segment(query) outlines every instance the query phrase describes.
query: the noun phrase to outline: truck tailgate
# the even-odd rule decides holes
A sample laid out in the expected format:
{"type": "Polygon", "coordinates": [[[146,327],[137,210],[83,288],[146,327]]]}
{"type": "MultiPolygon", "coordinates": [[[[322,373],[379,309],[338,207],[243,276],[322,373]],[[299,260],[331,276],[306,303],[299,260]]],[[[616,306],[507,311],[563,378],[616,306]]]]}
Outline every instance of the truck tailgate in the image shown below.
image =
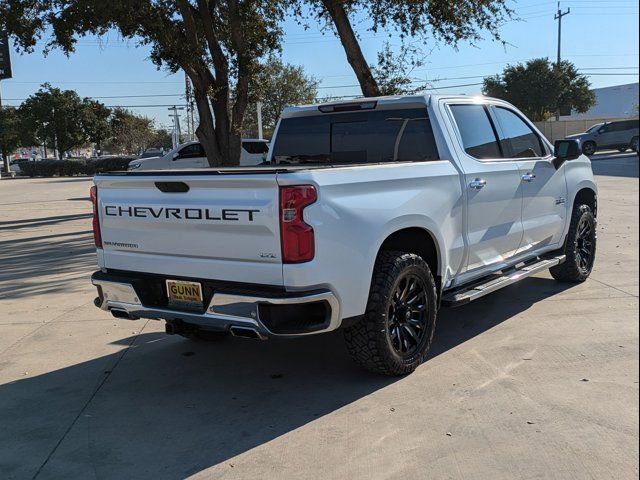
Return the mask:
{"type": "Polygon", "coordinates": [[[278,189],[275,172],[201,175],[203,174],[168,175],[150,173],[143,175],[100,175],[93,179],[98,189],[98,205],[103,247],[101,266],[108,269],[135,271],[173,276],[278,285],[283,283],[280,247],[278,189]]]}

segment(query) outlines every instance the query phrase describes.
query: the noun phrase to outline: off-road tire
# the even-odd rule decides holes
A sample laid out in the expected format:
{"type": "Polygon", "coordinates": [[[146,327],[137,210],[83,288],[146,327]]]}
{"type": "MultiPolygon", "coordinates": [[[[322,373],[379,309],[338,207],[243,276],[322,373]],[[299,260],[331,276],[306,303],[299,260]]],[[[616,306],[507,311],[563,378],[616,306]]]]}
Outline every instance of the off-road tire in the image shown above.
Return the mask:
{"type": "Polygon", "coordinates": [[[564,251],[566,258],[565,262],[550,269],[550,272],[554,279],[562,282],[579,283],[584,282],[589,276],[593,268],[595,260],[597,240],[596,230],[597,224],[595,217],[592,210],[587,204],[575,205],[572,215],[570,227],[565,244],[564,251]],[[585,221],[589,223],[593,233],[592,239],[591,256],[586,269],[581,267],[577,258],[579,230],[580,225],[585,221]]]}
{"type": "Polygon", "coordinates": [[[596,143],[591,141],[586,141],[582,146],[582,151],[584,155],[590,156],[596,153],[597,147],[596,143]]]}
{"type": "Polygon", "coordinates": [[[437,298],[436,283],[428,265],[420,256],[410,253],[395,251],[382,251],[376,260],[366,312],[358,322],[344,330],[344,336],[347,348],[354,361],[369,371],[390,376],[404,375],[413,372],[424,360],[430,347],[435,329],[438,305],[437,298]],[[425,317],[426,324],[414,352],[403,355],[397,352],[393,345],[389,331],[388,316],[390,302],[401,281],[410,275],[420,281],[425,295],[425,317]]]}

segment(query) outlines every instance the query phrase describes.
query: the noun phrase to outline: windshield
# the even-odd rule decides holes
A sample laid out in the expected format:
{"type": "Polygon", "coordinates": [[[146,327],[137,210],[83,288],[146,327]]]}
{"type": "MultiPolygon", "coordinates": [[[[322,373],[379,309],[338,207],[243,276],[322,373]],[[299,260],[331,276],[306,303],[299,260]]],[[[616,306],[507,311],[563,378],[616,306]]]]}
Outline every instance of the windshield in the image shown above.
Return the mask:
{"type": "Polygon", "coordinates": [[[362,112],[325,114],[288,118],[282,120],[277,133],[273,153],[273,162],[279,164],[307,164],[311,163],[330,164],[393,162],[398,161],[427,161],[439,159],[431,125],[425,108],[409,109],[385,110],[362,112]]]}
{"type": "Polygon", "coordinates": [[[590,133],[598,129],[605,124],[603,123],[599,123],[590,127],[585,133],[590,133]]]}

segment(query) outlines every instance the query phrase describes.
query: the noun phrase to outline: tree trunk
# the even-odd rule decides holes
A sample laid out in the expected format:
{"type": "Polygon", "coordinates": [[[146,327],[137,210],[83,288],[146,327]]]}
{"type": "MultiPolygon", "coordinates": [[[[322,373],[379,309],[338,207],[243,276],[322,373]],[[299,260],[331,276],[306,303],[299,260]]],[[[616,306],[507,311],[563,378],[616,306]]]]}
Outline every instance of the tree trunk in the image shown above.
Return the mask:
{"type": "Polygon", "coordinates": [[[322,0],[324,5],[330,16],[335,26],[349,62],[357,78],[364,96],[368,97],[379,96],[380,91],[376,81],[371,72],[371,69],[365,59],[347,14],[341,2],[336,0],[322,0]]]}

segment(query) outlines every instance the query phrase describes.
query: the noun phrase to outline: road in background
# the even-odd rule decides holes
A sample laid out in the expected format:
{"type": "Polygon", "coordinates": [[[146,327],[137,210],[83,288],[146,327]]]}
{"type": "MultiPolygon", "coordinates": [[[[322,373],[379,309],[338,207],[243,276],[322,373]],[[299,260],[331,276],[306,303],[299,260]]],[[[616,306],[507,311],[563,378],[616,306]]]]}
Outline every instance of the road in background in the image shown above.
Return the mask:
{"type": "Polygon", "coordinates": [[[638,478],[638,156],[620,155],[610,158],[598,156],[593,165],[600,185],[598,261],[590,281],[576,286],[556,283],[546,274],[526,280],[462,308],[442,311],[430,359],[409,377],[383,378],[359,370],[346,355],[340,332],[292,341],[281,340],[262,342],[231,338],[217,344],[197,343],[163,334],[163,322],[117,320],[92,306],[95,292],[88,279],[95,266],[88,197],[89,179],[3,180],[0,184],[0,378],[0,477],[5,478],[260,478],[370,479],[375,478],[483,479],[542,478],[638,478]]]}

